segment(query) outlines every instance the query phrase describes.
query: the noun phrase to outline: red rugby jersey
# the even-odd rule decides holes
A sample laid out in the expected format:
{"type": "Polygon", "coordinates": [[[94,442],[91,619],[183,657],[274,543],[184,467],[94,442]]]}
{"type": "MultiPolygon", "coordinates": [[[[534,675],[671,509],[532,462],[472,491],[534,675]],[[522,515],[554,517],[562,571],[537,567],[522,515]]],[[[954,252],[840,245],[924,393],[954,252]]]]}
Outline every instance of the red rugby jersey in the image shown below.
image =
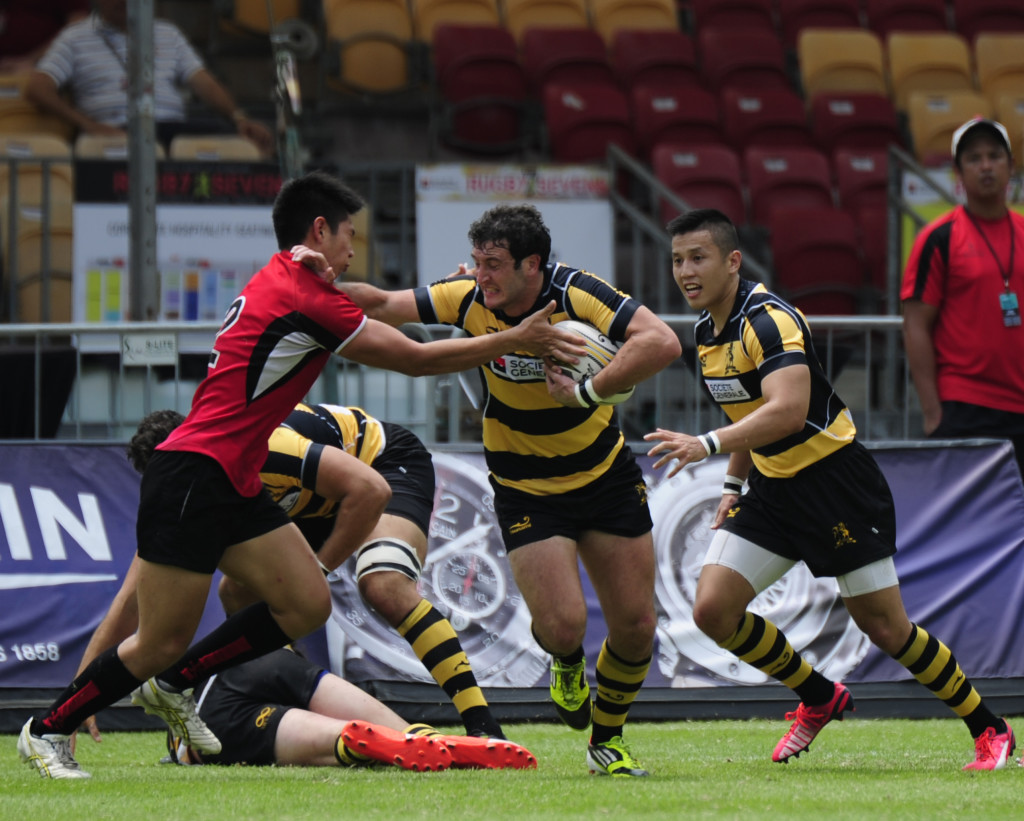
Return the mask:
{"type": "Polygon", "coordinates": [[[348,297],[301,264],[292,261],[290,252],[279,252],[253,278],[233,302],[216,337],[206,377],[198,387],[188,417],[157,449],[199,452],[218,460],[238,492],[252,497],[262,490],[259,472],[267,457],[269,436],[311,388],[331,353],[339,353],[365,326],[366,316],[348,297]]]}

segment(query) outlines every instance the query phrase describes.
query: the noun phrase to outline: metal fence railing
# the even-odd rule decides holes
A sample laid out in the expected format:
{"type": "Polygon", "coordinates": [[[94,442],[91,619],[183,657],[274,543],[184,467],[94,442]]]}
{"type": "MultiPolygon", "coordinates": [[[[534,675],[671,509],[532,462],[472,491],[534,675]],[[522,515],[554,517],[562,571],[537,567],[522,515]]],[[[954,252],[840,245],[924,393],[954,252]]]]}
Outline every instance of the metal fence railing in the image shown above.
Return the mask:
{"type": "MultiPolygon", "coordinates": [[[[0,439],[78,441],[127,441],[143,415],[159,408],[188,409],[193,392],[205,373],[207,354],[218,323],[38,324],[7,325],[0,329],[0,366],[5,374],[5,402],[0,403],[0,439]]],[[[905,363],[898,317],[810,317],[819,356],[852,413],[864,440],[907,440],[920,434],[920,415],[905,363]]],[[[480,431],[480,380],[475,373],[417,378],[366,367],[334,357],[308,397],[312,401],[356,405],[377,416],[407,426],[427,442],[470,448],[478,447],[480,431]]],[[[680,430],[703,430],[723,418],[701,389],[692,337],[694,315],[661,315],[681,336],[684,355],[670,367],[638,386],[635,396],[619,408],[620,422],[629,441],[639,442],[643,434],[658,426],[680,430]]],[[[448,336],[450,329],[440,326],[405,326],[406,333],[423,341],[448,336]]]]}

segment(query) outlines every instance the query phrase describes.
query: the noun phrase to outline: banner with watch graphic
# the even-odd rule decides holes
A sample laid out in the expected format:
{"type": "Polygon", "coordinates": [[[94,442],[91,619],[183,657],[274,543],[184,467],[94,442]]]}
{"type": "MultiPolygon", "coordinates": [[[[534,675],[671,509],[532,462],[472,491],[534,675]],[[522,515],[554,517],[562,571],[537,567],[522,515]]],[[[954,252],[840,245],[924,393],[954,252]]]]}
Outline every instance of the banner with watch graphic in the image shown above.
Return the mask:
{"type": "MultiPolygon", "coordinates": [[[[138,480],[119,445],[0,445],[0,688],[63,687],[73,675],[89,637],[109,605],[133,556],[138,480]]],[[[1024,647],[1015,639],[1024,615],[1024,492],[1009,443],[927,443],[873,448],[896,498],[899,532],[897,567],[908,614],[952,647],[966,673],[975,678],[1024,677],[1024,647]]],[[[529,613],[511,576],[497,527],[482,454],[434,450],[437,488],[421,591],[453,624],[483,687],[547,688],[548,660],[531,638],[529,613]]],[[[648,481],[657,563],[656,592],[659,622],[655,659],[646,685],[653,687],[731,686],[764,683],[764,677],[705,639],[692,625],[692,603],[697,576],[710,536],[709,526],[720,497],[726,459],[717,456],[666,481],[640,456],[648,481]]],[[[910,677],[904,669],[871,646],[848,618],[832,579],[815,579],[799,565],[754,601],[753,608],[783,628],[796,648],[826,674],[849,681],[899,681],[910,677]]],[[[361,602],[347,565],[332,588],[335,605],[328,627],[311,642],[314,658],[354,681],[432,681],[405,641],[361,602]]],[[[583,575],[590,617],[585,647],[591,671],[605,633],[597,598],[583,575]]],[[[205,634],[222,619],[212,592],[198,634],[205,634]]]]}

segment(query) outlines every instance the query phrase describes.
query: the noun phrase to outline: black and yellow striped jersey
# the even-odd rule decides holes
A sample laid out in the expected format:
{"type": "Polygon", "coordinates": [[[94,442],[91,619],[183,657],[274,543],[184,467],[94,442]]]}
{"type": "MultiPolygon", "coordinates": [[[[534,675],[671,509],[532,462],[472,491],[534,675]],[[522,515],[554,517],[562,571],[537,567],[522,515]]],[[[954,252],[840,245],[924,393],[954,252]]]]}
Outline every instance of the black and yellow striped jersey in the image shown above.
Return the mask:
{"type": "Polygon", "coordinates": [[[325,447],[337,447],[371,466],[386,445],[384,430],[379,421],[358,408],[332,405],[308,405],[299,403],[270,437],[268,457],[259,475],[263,484],[275,501],[282,506],[291,518],[331,517],[337,512],[338,500],[327,500],[314,492],[320,457],[325,447]]]}
{"type": "MultiPolygon", "coordinates": [[[[501,357],[480,368],[486,389],[483,417],[483,442],[489,471],[498,483],[536,495],[558,494],[589,484],[608,469],[625,443],[615,421],[613,406],[601,405],[591,408],[569,408],[558,403],[548,394],[541,359],[521,351],[501,357]]],[[[554,300],[558,303],[550,322],[572,319],[591,323],[614,341],[624,341],[625,330],[640,304],[592,273],[551,262],[544,271],[544,286],[530,314],[554,300]]],[[[512,327],[521,320],[487,308],[473,276],[449,278],[415,290],[420,321],[458,326],[474,337],[512,327]]]]}
{"type": "Polygon", "coordinates": [[[727,325],[718,336],[714,336],[714,323],[708,311],[702,314],[695,327],[695,336],[704,383],[712,398],[720,405],[731,421],[736,422],[763,405],[762,379],[770,373],[791,365],[805,365],[810,369],[811,389],[807,418],[802,430],[779,441],[751,452],[755,467],[765,476],[778,478],[791,476],[852,441],[856,431],[850,412],[831,385],[815,352],[809,328],[802,313],[758,283],[740,278],[739,289],[727,325]]]}

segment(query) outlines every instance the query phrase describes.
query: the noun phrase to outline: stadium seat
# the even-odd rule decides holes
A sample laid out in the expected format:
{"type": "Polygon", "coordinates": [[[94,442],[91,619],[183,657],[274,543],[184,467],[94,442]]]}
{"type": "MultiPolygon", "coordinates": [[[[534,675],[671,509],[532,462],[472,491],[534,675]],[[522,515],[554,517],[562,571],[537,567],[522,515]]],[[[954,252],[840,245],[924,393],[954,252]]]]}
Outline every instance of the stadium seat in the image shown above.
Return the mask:
{"type": "Polygon", "coordinates": [[[761,225],[767,225],[772,211],[779,206],[793,206],[826,208],[833,206],[831,174],[828,158],[817,149],[800,147],[786,148],[764,148],[755,146],[744,151],[742,163],[750,193],[750,217],[752,222],[761,225]]]}
{"type": "Polygon", "coordinates": [[[599,34],[591,28],[568,27],[544,28],[530,26],[523,32],[521,40],[521,62],[532,91],[538,97],[544,85],[549,82],[573,84],[583,82],[593,82],[611,84],[616,82],[604,42],[599,34]]]}
{"type": "Polygon", "coordinates": [[[681,30],[654,30],[620,29],[612,40],[610,62],[620,84],[625,90],[638,85],[661,86],[677,89],[683,86],[696,86],[701,84],[693,39],[681,30]]]}
{"type": "Polygon", "coordinates": [[[508,153],[520,149],[527,138],[527,106],[529,90],[515,41],[507,28],[490,25],[461,25],[444,23],[435,27],[432,48],[438,103],[433,124],[435,136],[453,147],[487,153],[508,153]]]}
{"type": "Polygon", "coordinates": [[[779,26],[783,44],[788,49],[795,48],[800,31],[809,28],[825,28],[830,29],[861,28],[859,0],[778,0],[779,26]]]}
{"type": "Polygon", "coordinates": [[[772,0],[691,0],[689,5],[692,13],[692,29],[697,34],[705,28],[719,28],[732,31],[749,28],[761,31],[775,31],[775,25],[772,0]]]}
{"type": "Polygon", "coordinates": [[[867,26],[884,40],[891,32],[949,31],[949,25],[946,0],[866,0],[865,7],[867,26]]]}
{"type": "Polygon", "coordinates": [[[795,92],[787,88],[741,89],[730,87],[722,91],[722,119],[724,135],[731,146],[740,152],[752,145],[765,146],[813,146],[812,134],[808,124],[806,108],[803,99],[795,92]]]}
{"type": "MultiPolygon", "coordinates": [[[[655,177],[692,207],[712,207],[722,211],[737,225],[744,225],[747,221],[741,178],[740,160],[736,153],[724,145],[683,143],[660,143],[653,149],[651,163],[655,177]]],[[[666,223],[678,214],[679,210],[666,202],[662,205],[661,220],[666,223]]]]}
{"type": "Polygon", "coordinates": [[[1001,94],[1011,94],[1024,92],[1024,33],[983,33],[978,35],[974,42],[974,52],[978,81],[981,91],[993,104],[1001,94]]]}
{"type": "Polygon", "coordinates": [[[285,20],[303,17],[303,0],[232,0],[232,2],[216,4],[223,11],[222,24],[230,29],[237,29],[249,34],[268,35],[271,28],[269,14],[273,13],[273,24],[278,24],[285,20]]]}
{"type": "Polygon", "coordinates": [[[954,29],[969,42],[973,42],[976,36],[985,32],[1024,32],[1024,5],[1018,0],[952,0],[954,29]]]}
{"type": "MultiPolygon", "coordinates": [[[[98,159],[127,161],[129,156],[129,145],[127,136],[105,136],[82,133],[76,139],[73,146],[73,154],[76,159],[98,159]]],[[[155,146],[155,155],[157,160],[166,159],[166,153],[162,145],[158,143],[155,146]]]]}
{"type": "Polygon", "coordinates": [[[889,95],[884,64],[882,41],[875,33],[865,30],[841,29],[804,29],[798,38],[797,49],[801,82],[805,98],[811,100],[819,94],[830,92],[866,92],[889,95]]]}
{"type": "Polygon", "coordinates": [[[952,133],[967,120],[977,116],[992,117],[992,107],[984,96],[972,91],[931,92],[917,91],[910,95],[907,108],[908,124],[915,154],[919,162],[929,166],[945,165],[951,162],[950,151],[952,133]]]}
{"type": "Polygon", "coordinates": [[[954,32],[914,32],[908,33],[892,33],[887,39],[887,48],[891,93],[894,103],[899,110],[907,111],[909,94],[920,91],[931,91],[974,90],[974,82],[969,49],[965,39],[954,32]]]}
{"type": "Polygon", "coordinates": [[[730,86],[742,89],[751,89],[771,87],[791,88],[786,70],[785,57],[781,42],[773,32],[753,29],[728,30],[716,27],[702,29],[697,36],[699,60],[705,85],[716,92],[730,86]]]}
{"type": "Polygon", "coordinates": [[[768,224],[774,271],[773,287],[777,292],[807,315],[850,315],[858,313],[865,283],[864,266],[857,241],[857,230],[852,216],[836,208],[826,207],[780,207],[773,210],[768,224]]]}
{"type": "MultiPolygon", "coordinates": [[[[14,194],[11,189],[16,187],[16,204],[39,208],[47,196],[52,204],[65,203],[70,207],[73,196],[73,178],[72,153],[70,144],[61,138],[48,134],[0,134],[0,209],[7,213],[9,201],[14,194]]],[[[0,221],[0,235],[7,228],[6,224],[0,221]]]]}
{"type": "Polygon", "coordinates": [[[835,178],[839,207],[852,214],[863,207],[875,207],[885,211],[887,207],[888,193],[888,151],[883,149],[867,149],[839,148],[832,155],[832,162],[835,178]]]}
{"type": "Polygon", "coordinates": [[[369,0],[324,0],[325,27],[328,41],[338,49],[340,68],[336,76],[328,77],[329,83],[345,89],[374,94],[386,94],[408,89],[416,82],[412,56],[413,46],[413,24],[409,9],[404,2],[369,0]]]}
{"type": "Polygon", "coordinates": [[[1011,147],[1018,169],[1024,160],[1024,88],[1016,93],[1005,93],[998,96],[994,104],[994,117],[1006,127],[1011,139],[1011,147]]]}
{"type": "Polygon", "coordinates": [[[410,0],[410,9],[412,14],[414,33],[417,40],[427,43],[432,42],[435,27],[442,23],[477,25],[502,25],[503,21],[497,0],[410,0]]]}
{"type": "Polygon", "coordinates": [[[523,34],[528,27],[538,27],[551,28],[555,27],[582,28],[591,26],[587,0],[504,0],[504,25],[510,30],[517,42],[522,42],[523,34]]]}
{"type": "Polygon", "coordinates": [[[56,116],[44,113],[24,97],[24,89],[30,73],[0,74],[0,134],[49,134],[67,141],[74,137],[74,127],[56,116]]]}
{"type": "Polygon", "coordinates": [[[13,271],[17,287],[17,316],[20,322],[70,322],[72,317],[72,269],[73,250],[72,213],[70,207],[52,210],[50,224],[44,227],[40,212],[37,208],[20,207],[18,217],[18,231],[13,252],[6,257],[6,270],[13,271]]]}
{"type": "Polygon", "coordinates": [[[230,161],[259,161],[263,158],[256,144],[242,136],[221,134],[209,135],[178,135],[172,139],[168,149],[168,157],[173,160],[230,161]]]}
{"type": "Polygon", "coordinates": [[[659,85],[654,87],[640,85],[632,88],[630,95],[634,127],[638,149],[642,157],[649,157],[654,146],[662,142],[682,143],[691,145],[714,144],[724,140],[717,97],[705,89],[697,86],[672,88],[659,85]]]}
{"type": "Polygon", "coordinates": [[[675,0],[589,0],[593,26],[601,35],[608,46],[612,43],[616,32],[625,29],[646,29],[681,30],[675,0]]]}
{"type": "Polygon", "coordinates": [[[888,295],[888,246],[889,216],[887,208],[872,205],[852,210],[845,209],[853,217],[857,230],[857,239],[864,262],[866,288],[861,304],[869,313],[885,313],[891,308],[886,303],[888,295]]]}
{"type": "Polygon", "coordinates": [[[872,149],[885,148],[892,143],[903,146],[904,140],[895,108],[888,97],[880,94],[831,92],[819,94],[811,101],[811,127],[817,146],[827,154],[844,147],[872,149]]]}
{"type": "Polygon", "coordinates": [[[636,154],[636,141],[632,129],[628,99],[617,87],[591,84],[573,86],[549,83],[544,89],[542,95],[549,151],[552,159],[557,162],[582,163],[604,163],[608,145],[614,143],[628,153],[636,154]]]}

